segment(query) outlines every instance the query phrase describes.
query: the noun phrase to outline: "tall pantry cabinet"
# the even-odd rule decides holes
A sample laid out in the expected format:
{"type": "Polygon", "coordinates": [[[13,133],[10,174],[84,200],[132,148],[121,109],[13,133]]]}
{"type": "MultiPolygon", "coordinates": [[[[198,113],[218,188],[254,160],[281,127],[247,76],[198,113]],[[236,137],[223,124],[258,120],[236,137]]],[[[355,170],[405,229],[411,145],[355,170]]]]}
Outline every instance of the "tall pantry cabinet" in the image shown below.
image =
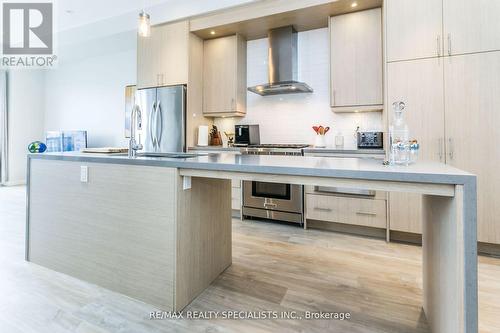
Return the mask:
{"type": "MultiPolygon", "coordinates": [[[[495,170],[500,162],[500,149],[493,137],[500,122],[500,22],[500,1],[492,0],[467,1],[463,0],[385,0],[386,24],[387,95],[388,107],[397,99],[407,103],[406,114],[411,136],[419,139],[421,146],[420,160],[441,161],[478,175],[478,240],[482,242],[500,244],[500,206],[496,202],[500,194],[500,174],[495,170]]],[[[389,208],[391,231],[421,233],[421,197],[416,195],[390,194],[389,208]]]]}

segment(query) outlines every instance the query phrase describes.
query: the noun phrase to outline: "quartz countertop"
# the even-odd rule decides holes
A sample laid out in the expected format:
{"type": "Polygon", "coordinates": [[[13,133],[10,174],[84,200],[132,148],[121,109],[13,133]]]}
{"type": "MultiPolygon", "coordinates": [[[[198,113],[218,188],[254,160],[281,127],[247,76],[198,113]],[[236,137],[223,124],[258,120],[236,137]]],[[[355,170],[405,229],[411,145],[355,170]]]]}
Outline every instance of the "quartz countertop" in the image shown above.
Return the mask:
{"type": "MultiPolygon", "coordinates": [[[[385,149],[348,149],[329,147],[322,148],[318,148],[311,146],[302,149],[304,153],[308,154],[311,153],[339,154],[345,154],[347,155],[354,154],[385,155],[385,149]]],[[[187,151],[203,151],[226,152],[239,152],[241,148],[246,148],[244,147],[233,147],[211,146],[195,146],[193,147],[189,147],[187,151]]]]}
{"type": "Polygon", "coordinates": [[[314,153],[337,154],[368,154],[372,155],[374,154],[381,155],[385,155],[385,150],[383,149],[346,149],[330,147],[323,148],[309,147],[308,147],[303,149],[304,153],[314,153]]]}
{"type": "Polygon", "coordinates": [[[189,146],[188,151],[206,151],[223,152],[227,151],[228,152],[238,152],[240,151],[240,147],[233,147],[213,146],[193,146],[195,147],[190,147],[189,146]]]}
{"type": "Polygon", "coordinates": [[[449,184],[463,184],[476,180],[474,175],[442,163],[432,162],[421,162],[408,166],[384,166],[380,160],[375,159],[298,156],[257,155],[240,155],[228,153],[206,154],[191,158],[139,157],[129,158],[125,155],[114,155],[92,154],[74,152],[58,153],[28,154],[29,159],[43,159],[69,161],[84,163],[107,163],[191,169],[212,170],[269,174],[307,176],[314,176],[338,178],[430,183],[449,184]]]}

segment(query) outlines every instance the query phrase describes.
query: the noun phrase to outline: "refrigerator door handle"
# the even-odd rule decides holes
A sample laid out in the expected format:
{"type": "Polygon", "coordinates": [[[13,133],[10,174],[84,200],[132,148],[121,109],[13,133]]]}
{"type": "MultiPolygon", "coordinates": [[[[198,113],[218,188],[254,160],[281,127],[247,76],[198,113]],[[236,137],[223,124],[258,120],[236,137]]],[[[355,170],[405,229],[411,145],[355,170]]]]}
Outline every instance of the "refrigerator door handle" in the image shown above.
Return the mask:
{"type": "Polygon", "coordinates": [[[152,144],[154,149],[156,148],[155,131],[155,118],[156,106],[156,102],[154,102],[152,106],[152,108],[149,119],[149,125],[150,123],[149,129],[149,133],[148,133],[151,139],[152,144]]]}
{"type": "Polygon", "coordinates": [[[158,101],[158,103],[156,107],[155,118],[155,122],[156,122],[155,126],[156,142],[157,146],[160,147],[160,143],[162,135],[163,125],[162,118],[162,114],[161,101],[158,101]]]}

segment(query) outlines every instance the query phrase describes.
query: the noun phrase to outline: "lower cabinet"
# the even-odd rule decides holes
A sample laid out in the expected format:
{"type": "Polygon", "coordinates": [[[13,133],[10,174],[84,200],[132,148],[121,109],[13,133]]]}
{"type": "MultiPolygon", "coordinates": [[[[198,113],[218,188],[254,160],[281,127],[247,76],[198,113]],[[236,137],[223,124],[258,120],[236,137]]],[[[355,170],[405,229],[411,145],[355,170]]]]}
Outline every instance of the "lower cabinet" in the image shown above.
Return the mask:
{"type": "Polygon", "coordinates": [[[422,234],[422,195],[411,193],[400,193],[394,192],[389,194],[389,218],[390,230],[393,231],[417,234],[422,234]]]}
{"type": "Polygon", "coordinates": [[[306,204],[306,219],[346,224],[369,227],[382,228],[386,228],[387,215],[386,204],[386,200],[376,199],[368,199],[353,197],[347,197],[332,195],[328,195],[312,194],[308,193],[305,198],[306,204]]]}

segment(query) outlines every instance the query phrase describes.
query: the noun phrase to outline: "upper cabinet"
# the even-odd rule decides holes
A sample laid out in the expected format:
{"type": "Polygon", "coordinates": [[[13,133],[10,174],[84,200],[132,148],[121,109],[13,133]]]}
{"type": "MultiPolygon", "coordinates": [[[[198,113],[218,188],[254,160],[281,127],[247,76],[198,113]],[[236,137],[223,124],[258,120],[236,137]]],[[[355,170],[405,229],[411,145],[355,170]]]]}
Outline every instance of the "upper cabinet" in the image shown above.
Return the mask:
{"type": "Polygon", "coordinates": [[[153,26],[151,30],[151,36],[146,38],[138,36],[137,73],[137,85],[138,89],[151,87],[184,84],[188,84],[189,48],[189,21],[183,21],[157,26],[153,26]]]}
{"type": "Polygon", "coordinates": [[[333,111],[338,112],[361,111],[377,111],[383,109],[383,81],[382,20],[381,9],[378,8],[330,17],[330,26],[331,94],[331,106],[333,111]]]}
{"type": "Polygon", "coordinates": [[[424,58],[435,57],[441,56],[443,52],[442,21],[442,0],[386,0],[385,5],[386,11],[387,61],[393,61],[424,58]]]}
{"type": "Polygon", "coordinates": [[[487,51],[500,50],[500,0],[443,0],[443,9],[445,45],[445,51],[446,55],[454,55],[459,54],[483,52],[487,51]]]}
{"type": "Polygon", "coordinates": [[[246,42],[239,34],[230,36],[207,40],[204,41],[203,82],[203,112],[205,116],[211,116],[215,117],[224,116],[243,116],[246,112],[246,97],[247,93],[246,70],[246,42]]]}
{"type": "Polygon", "coordinates": [[[500,50],[500,1],[495,0],[386,0],[385,4],[387,20],[387,62],[435,57],[500,50]]]}

